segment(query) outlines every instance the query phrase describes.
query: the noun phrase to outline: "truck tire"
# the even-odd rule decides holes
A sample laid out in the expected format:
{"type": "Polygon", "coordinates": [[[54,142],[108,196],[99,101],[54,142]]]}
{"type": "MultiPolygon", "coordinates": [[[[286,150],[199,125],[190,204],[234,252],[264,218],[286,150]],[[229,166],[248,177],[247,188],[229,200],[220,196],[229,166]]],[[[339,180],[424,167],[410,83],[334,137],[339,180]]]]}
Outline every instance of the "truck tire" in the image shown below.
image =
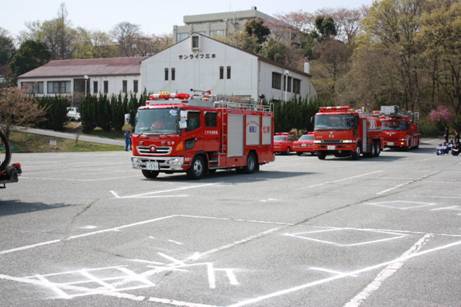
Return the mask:
{"type": "Polygon", "coordinates": [[[0,153],[1,151],[0,158],[0,171],[4,171],[9,164],[11,159],[11,154],[10,147],[5,135],[4,135],[2,131],[0,131],[0,153]]]}
{"type": "Polygon", "coordinates": [[[352,155],[351,155],[353,160],[359,160],[361,156],[361,144],[357,144],[356,149],[353,153],[352,151],[352,155]]]}
{"type": "Polygon", "coordinates": [[[143,174],[145,178],[150,179],[154,179],[158,177],[159,173],[159,171],[142,170],[142,174],[143,174]]]}
{"type": "Polygon", "coordinates": [[[245,168],[245,173],[250,174],[255,172],[259,170],[259,167],[256,155],[252,152],[248,155],[247,160],[247,164],[245,168]]]}
{"type": "Polygon", "coordinates": [[[297,152],[295,153],[299,156],[303,155],[303,152],[297,152]]]}
{"type": "Polygon", "coordinates": [[[317,155],[318,159],[323,160],[326,158],[326,153],[324,152],[317,152],[317,155]]]}
{"type": "Polygon", "coordinates": [[[381,153],[381,148],[379,140],[378,142],[375,142],[374,145],[375,149],[374,150],[374,157],[379,157],[381,153]]]}
{"type": "Polygon", "coordinates": [[[203,178],[207,171],[205,162],[203,157],[199,155],[195,157],[192,163],[190,168],[187,172],[188,177],[192,179],[199,179],[203,178]]]}

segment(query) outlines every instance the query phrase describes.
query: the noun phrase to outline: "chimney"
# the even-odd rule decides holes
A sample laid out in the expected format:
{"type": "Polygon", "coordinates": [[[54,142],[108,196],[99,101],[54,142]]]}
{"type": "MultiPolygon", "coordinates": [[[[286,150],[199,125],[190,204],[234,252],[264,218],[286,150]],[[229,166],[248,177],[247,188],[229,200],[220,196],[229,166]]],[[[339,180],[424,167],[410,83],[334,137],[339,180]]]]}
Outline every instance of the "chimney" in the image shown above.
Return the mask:
{"type": "Polygon", "coordinates": [[[253,6],[252,8],[251,6],[251,9],[256,11],[257,10],[257,6],[253,6]]]}
{"type": "Polygon", "coordinates": [[[306,74],[310,74],[310,63],[308,58],[306,56],[304,64],[304,71],[306,74]]]}

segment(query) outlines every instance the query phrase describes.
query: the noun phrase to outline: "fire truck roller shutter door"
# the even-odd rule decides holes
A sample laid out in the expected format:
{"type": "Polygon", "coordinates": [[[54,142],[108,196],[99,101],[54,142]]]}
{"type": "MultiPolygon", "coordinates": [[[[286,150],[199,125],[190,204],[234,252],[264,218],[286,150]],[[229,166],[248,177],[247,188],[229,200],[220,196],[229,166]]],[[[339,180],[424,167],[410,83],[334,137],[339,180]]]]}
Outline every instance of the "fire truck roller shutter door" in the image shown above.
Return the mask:
{"type": "Polygon", "coordinates": [[[243,156],[244,150],[244,120],[242,114],[228,114],[228,150],[227,157],[239,157],[243,156]]]}
{"type": "Polygon", "coordinates": [[[247,115],[246,118],[246,145],[259,145],[260,143],[260,116],[258,115],[247,115]]]}
{"type": "Polygon", "coordinates": [[[272,120],[270,116],[263,116],[262,119],[262,145],[270,145],[272,142],[272,120]]]}

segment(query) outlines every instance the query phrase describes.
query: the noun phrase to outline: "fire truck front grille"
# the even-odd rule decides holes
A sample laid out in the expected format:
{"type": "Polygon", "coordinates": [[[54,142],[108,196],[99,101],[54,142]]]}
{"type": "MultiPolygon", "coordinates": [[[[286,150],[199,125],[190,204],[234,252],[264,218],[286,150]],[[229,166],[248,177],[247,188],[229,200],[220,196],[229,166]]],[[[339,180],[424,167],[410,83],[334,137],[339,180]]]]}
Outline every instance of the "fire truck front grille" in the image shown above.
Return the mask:
{"type": "Polygon", "coordinates": [[[333,140],[327,139],[329,140],[322,140],[322,144],[342,144],[342,141],[340,140],[333,140]]]}
{"type": "Polygon", "coordinates": [[[172,149],[172,147],[167,146],[163,146],[155,147],[155,149],[153,152],[152,147],[146,146],[138,146],[137,149],[140,155],[166,155],[171,153],[172,149]]]}

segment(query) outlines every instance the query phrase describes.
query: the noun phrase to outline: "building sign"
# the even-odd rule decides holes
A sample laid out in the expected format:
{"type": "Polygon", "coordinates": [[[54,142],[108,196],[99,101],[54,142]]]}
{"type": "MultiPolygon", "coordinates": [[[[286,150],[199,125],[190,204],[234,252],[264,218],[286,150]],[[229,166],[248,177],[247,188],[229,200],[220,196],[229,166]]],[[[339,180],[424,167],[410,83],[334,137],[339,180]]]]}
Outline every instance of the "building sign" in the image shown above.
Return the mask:
{"type": "Polygon", "coordinates": [[[184,60],[203,59],[214,59],[216,58],[216,54],[212,53],[214,54],[206,53],[207,54],[202,53],[198,53],[196,54],[188,54],[180,55],[178,56],[179,60],[184,60]]]}

